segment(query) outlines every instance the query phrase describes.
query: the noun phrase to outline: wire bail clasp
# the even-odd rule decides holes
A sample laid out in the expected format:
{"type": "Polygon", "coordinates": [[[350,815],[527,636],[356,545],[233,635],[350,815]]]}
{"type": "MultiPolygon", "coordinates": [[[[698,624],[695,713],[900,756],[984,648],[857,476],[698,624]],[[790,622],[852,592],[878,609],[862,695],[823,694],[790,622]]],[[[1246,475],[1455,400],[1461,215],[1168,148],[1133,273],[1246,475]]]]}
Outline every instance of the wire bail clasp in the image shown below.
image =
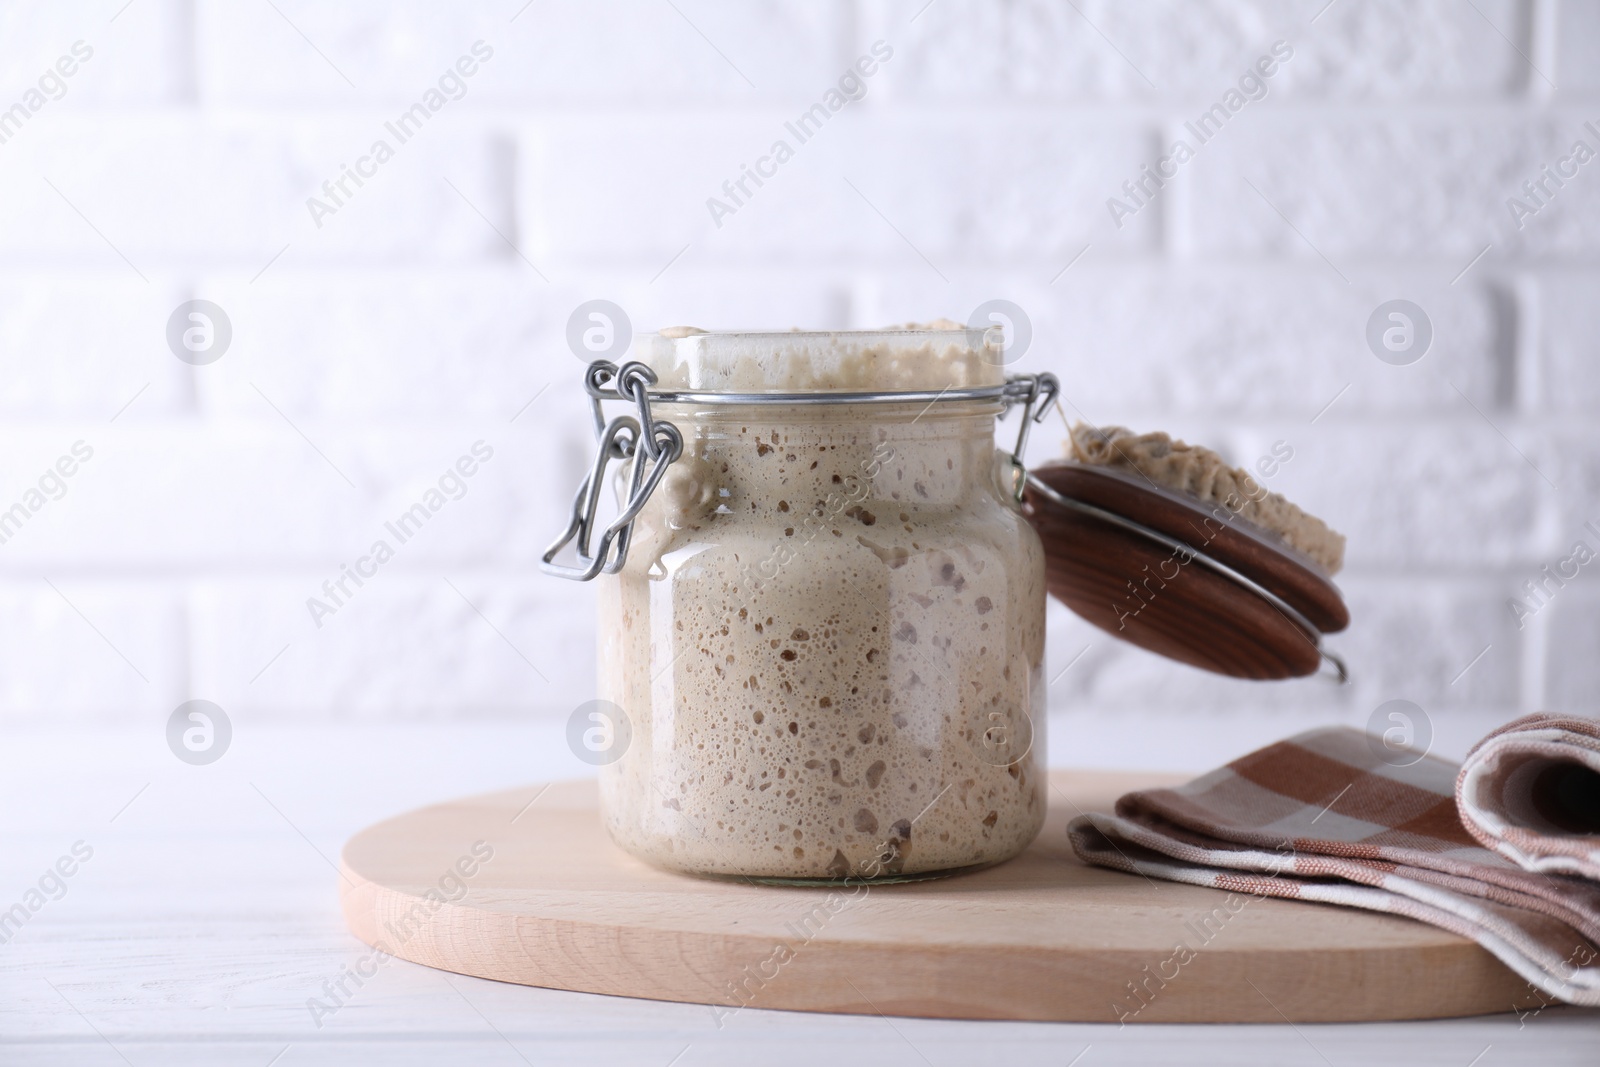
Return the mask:
{"type": "Polygon", "coordinates": [[[1005,406],[1002,420],[1013,405],[1021,404],[1022,408],[1018,434],[1015,446],[1008,456],[1014,499],[1020,504],[1023,498],[1027,474],[1023,457],[1029,434],[1033,425],[1043,420],[1056,400],[1060,390],[1059,379],[1052,373],[1014,375],[1007,379],[1002,402],[1005,406]]]}
{"type": "Polygon", "coordinates": [[[642,362],[627,362],[620,366],[601,359],[590,364],[585,376],[585,389],[590,397],[598,448],[591,468],[576,493],[568,527],[541,557],[540,566],[545,573],[577,581],[589,581],[602,573],[615,574],[624,566],[635,519],[657,487],[670,464],[682,456],[683,438],[676,425],[652,416],[648,387],[656,382],[658,376],[642,362]],[[626,505],[603,532],[591,554],[590,548],[606,471],[612,460],[632,460],[626,505]],[[605,399],[631,399],[638,415],[620,415],[606,422],[602,404],[605,399]],[[579,566],[558,565],[553,559],[569,543],[573,542],[579,566]]]}

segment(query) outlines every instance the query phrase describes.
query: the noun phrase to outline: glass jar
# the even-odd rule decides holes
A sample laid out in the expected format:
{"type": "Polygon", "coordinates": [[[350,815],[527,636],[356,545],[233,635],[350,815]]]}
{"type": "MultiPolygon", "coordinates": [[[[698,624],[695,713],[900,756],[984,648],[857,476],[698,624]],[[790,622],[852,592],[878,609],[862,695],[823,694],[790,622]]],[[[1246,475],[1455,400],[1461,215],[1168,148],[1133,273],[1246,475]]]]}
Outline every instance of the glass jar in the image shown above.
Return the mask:
{"type": "Polygon", "coordinates": [[[714,334],[679,329],[647,338],[640,363],[590,372],[591,394],[635,400],[640,418],[623,417],[619,440],[660,444],[654,461],[639,447],[621,469],[623,515],[622,564],[601,546],[599,692],[625,720],[625,748],[600,770],[603,822],[616,844],[652,864],[689,873],[781,880],[907,879],[993,864],[1017,855],[1036,836],[1045,816],[1044,560],[1039,540],[1017,505],[1020,445],[1052,377],[1004,379],[994,333],[960,328],[824,334],[714,334]],[[1026,403],[1016,454],[996,451],[993,420],[1014,402],[1026,403]]]}

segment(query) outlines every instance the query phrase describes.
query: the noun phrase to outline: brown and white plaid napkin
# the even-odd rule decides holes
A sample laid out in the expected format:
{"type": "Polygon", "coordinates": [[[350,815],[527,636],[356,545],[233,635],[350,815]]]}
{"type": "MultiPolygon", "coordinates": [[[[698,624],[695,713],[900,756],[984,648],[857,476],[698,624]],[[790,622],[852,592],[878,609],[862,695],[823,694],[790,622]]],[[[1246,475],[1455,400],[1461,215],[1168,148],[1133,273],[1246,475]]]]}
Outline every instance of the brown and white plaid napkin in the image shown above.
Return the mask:
{"type": "Polygon", "coordinates": [[[1536,712],[1490,732],[1468,755],[1457,780],[1457,800],[1463,825],[1478,841],[1526,870],[1570,874],[1600,882],[1600,721],[1536,712]]]}
{"type": "MultiPolygon", "coordinates": [[[[1350,728],[1317,729],[1261,749],[1180,787],[1132,792],[1118,800],[1114,814],[1089,814],[1072,820],[1068,830],[1074,850],[1086,863],[1236,892],[1346,905],[1412,917],[1475,940],[1540,991],[1570,1003],[1600,1005],[1600,884],[1570,874],[1534,872],[1481,845],[1465,827],[1456,805],[1457,765],[1425,755],[1406,766],[1393,766],[1394,754],[1381,740],[1350,728]]],[[[1498,812],[1477,831],[1492,836],[1523,808],[1502,788],[1479,784],[1475,795],[1500,799],[1476,806],[1475,813],[1498,812]]],[[[1513,848],[1569,858],[1573,844],[1535,846],[1520,836],[1513,848]]],[[[1473,755],[1488,764],[1494,734],[1473,755]]]]}

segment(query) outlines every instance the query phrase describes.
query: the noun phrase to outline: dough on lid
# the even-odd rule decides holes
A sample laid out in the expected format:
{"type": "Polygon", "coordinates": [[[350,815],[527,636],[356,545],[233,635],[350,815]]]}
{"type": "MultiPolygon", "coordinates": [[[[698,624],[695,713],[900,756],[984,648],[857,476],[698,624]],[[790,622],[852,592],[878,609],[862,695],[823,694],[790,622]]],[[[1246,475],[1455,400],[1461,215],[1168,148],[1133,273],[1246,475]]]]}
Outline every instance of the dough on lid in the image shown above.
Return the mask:
{"type": "Polygon", "coordinates": [[[1139,434],[1118,425],[1098,428],[1079,422],[1072,427],[1067,454],[1079,462],[1138,472],[1161,486],[1191,495],[1204,502],[1222,505],[1242,519],[1271,534],[1322,566],[1331,575],[1341,570],[1346,538],[1274,491],[1270,493],[1244,469],[1229,467],[1215,451],[1177,441],[1164,432],[1139,434]]]}

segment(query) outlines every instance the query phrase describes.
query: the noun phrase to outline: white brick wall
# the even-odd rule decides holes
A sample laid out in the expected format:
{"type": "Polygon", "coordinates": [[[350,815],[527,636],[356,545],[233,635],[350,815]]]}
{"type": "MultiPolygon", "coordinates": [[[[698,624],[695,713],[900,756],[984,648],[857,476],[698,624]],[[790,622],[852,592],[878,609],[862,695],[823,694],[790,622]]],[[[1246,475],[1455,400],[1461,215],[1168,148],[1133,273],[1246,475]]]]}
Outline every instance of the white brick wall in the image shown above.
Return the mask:
{"type": "MultiPolygon", "coordinates": [[[[80,438],[95,455],[0,553],[0,719],[20,723],[160,722],[184,698],[216,699],[239,721],[562,716],[593,692],[591,591],[537,575],[535,558],[560,522],[590,442],[564,320],[579,301],[602,296],[626,306],[637,326],[846,327],[965,313],[998,296],[1027,308],[1037,333],[1025,366],[1060,373],[1074,415],[1178,432],[1245,461],[1286,439],[1296,454],[1274,484],[1349,534],[1351,630],[1333,642],[1350,660],[1356,683],[1235,684],[1152,658],[1052,609],[1050,677],[1089,649],[1051,688],[1058,761],[1158,744],[1221,757],[1317,720],[1361,722],[1386,698],[1408,697],[1431,711],[1442,746],[1457,752],[1488,724],[1540,705],[1600,711],[1593,649],[1600,589],[1591,567],[1520,629],[1505,601],[1600,519],[1600,161],[1587,164],[1518,229],[1505,203],[1600,122],[1600,17],[1589,2],[1110,0],[782,0],[729,6],[708,0],[433,4],[109,0],[84,6],[18,2],[0,11],[0,110],[11,107],[80,39],[95,52],[0,148],[0,504],[9,505],[80,438]],[[496,455],[438,518],[320,629],[304,602],[478,439],[496,455]],[[854,101],[719,228],[704,205],[879,38],[895,50],[854,101]],[[1105,205],[1280,38],[1295,54],[1147,206],[1115,227],[1105,205]],[[494,50],[451,101],[319,227],[305,207],[478,40],[494,50]],[[1379,363],[1362,340],[1368,313],[1395,296],[1418,301],[1433,318],[1433,350],[1409,368],[1379,363]],[[204,368],[178,362],[164,343],[167,315],[192,296],[220,302],[235,328],[230,352],[204,368]]],[[[1054,422],[1035,438],[1039,458],[1058,447],[1054,422]]]]}

